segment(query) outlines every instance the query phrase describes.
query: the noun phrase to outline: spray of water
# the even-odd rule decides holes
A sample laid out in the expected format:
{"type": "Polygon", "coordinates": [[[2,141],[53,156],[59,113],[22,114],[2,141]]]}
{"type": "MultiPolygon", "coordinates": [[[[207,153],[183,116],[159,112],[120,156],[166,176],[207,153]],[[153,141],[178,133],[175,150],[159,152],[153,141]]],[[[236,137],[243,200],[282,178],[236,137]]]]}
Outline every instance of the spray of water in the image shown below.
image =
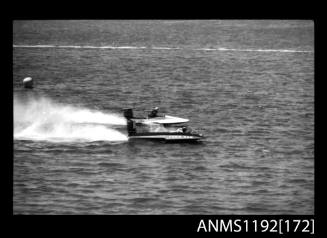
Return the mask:
{"type": "Polygon", "coordinates": [[[14,140],[42,140],[58,142],[85,141],[127,141],[127,136],[112,127],[126,125],[126,120],[120,115],[112,113],[106,113],[85,108],[81,108],[69,105],[65,105],[54,102],[47,98],[31,98],[23,100],[15,96],[14,99],[14,140]]]}

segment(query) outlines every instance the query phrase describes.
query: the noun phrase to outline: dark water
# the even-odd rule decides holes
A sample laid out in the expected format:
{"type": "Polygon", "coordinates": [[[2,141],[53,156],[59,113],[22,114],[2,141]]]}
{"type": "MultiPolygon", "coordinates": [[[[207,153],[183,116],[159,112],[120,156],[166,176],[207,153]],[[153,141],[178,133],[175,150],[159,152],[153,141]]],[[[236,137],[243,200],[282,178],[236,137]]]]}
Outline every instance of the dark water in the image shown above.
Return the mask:
{"type": "Polygon", "coordinates": [[[16,21],[13,25],[14,145],[14,199],[13,209],[15,214],[314,214],[314,72],[313,21],[239,21],[16,21]],[[129,106],[136,107],[139,112],[158,105],[164,113],[191,119],[190,125],[207,135],[202,144],[169,144],[154,142],[127,142],[121,108],[129,106]],[[28,76],[35,78],[35,89],[28,91],[22,89],[21,80],[28,76]]]}

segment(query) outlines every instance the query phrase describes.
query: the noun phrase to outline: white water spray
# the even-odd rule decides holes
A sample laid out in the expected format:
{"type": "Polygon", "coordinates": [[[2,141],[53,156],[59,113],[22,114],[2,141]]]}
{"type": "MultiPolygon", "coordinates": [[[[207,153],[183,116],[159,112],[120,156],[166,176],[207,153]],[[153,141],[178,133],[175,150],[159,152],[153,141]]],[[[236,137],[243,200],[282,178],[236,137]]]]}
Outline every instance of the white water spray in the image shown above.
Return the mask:
{"type": "Polygon", "coordinates": [[[126,141],[128,140],[127,136],[117,130],[112,128],[112,126],[122,126],[126,125],[126,120],[122,116],[112,113],[105,113],[100,111],[96,111],[85,108],[73,107],[75,106],[60,104],[46,98],[31,98],[25,101],[16,97],[14,99],[14,140],[42,140],[58,142],[85,141],[126,141]]]}

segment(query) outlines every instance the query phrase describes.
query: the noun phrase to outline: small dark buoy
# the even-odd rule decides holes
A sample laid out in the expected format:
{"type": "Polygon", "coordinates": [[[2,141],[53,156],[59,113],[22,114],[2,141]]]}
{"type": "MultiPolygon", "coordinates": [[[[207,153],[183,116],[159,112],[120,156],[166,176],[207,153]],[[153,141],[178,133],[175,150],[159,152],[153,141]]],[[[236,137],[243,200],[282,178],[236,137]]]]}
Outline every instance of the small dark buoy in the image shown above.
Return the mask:
{"type": "Polygon", "coordinates": [[[24,78],[23,82],[24,88],[33,88],[33,79],[31,77],[27,77],[25,78],[24,78]]]}

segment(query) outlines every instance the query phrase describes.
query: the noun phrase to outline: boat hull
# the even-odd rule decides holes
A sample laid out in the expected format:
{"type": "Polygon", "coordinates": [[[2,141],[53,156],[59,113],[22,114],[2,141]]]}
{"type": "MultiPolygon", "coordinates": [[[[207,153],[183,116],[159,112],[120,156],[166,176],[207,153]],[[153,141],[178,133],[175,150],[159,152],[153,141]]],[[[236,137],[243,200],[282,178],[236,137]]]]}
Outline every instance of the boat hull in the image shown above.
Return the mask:
{"type": "Polygon", "coordinates": [[[130,135],[129,138],[131,140],[139,139],[148,140],[155,140],[171,142],[192,142],[201,140],[203,137],[203,136],[196,134],[181,134],[173,133],[169,134],[159,133],[146,133],[142,134],[130,135]]]}

